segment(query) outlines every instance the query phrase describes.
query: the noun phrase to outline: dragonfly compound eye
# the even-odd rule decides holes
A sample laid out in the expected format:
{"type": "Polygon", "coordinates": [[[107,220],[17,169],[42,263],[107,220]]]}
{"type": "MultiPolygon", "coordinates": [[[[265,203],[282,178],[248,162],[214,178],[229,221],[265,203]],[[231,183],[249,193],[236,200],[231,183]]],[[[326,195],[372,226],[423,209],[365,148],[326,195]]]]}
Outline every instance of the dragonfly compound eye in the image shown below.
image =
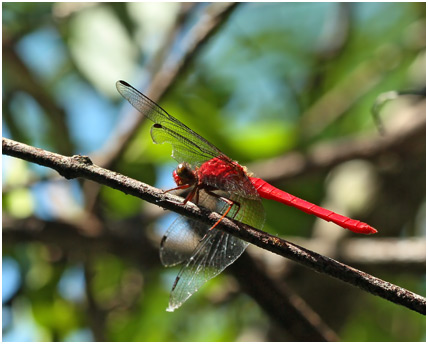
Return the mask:
{"type": "Polygon", "coordinates": [[[195,175],[193,171],[188,163],[180,163],[175,171],[173,172],[173,176],[175,181],[177,185],[192,184],[194,184],[196,180],[195,175]]]}

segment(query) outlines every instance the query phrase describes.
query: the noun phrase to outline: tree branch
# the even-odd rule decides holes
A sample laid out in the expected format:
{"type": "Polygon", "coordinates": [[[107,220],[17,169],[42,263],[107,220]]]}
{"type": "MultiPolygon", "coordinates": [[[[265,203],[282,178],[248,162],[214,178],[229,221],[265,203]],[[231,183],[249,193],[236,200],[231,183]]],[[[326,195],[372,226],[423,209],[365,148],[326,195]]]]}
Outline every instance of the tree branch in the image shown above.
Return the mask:
{"type": "MultiPolygon", "coordinates": [[[[178,213],[211,225],[221,217],[219,214],[197,206],[190,202],[185,205],[176,204],[176,196],[165,194],[160,190],[138,181],[115,172],[110,171],[93,164],[89,158],[84,156],[77,156],[67,157],[23,144],[3,137],[2,142],[3,154],[9,155],[55,169],[60,174],[68,179],[82,177],[124,192],[178,213]]],[[[278,254],[320,272],[349,283],[373,294],[426,315],[426,302],[425,298],[398,286],[382,280],[332,259],[301,247],[246,225],[224,218],[218,228],[262,248],[278,254]]]]}

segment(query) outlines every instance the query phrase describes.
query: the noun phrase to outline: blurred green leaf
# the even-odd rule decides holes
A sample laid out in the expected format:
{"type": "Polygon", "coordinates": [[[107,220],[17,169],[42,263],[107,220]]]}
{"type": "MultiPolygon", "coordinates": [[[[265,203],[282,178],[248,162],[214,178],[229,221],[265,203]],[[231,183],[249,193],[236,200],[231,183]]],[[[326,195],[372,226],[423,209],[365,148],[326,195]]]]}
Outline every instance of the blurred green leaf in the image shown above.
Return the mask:
{"type": "Polygon", "coordinates": [[[4,198],[5,205],[6,207],[6,211],[15,217],[20,218],[25,218],[29,216],[33,213],[34,209],[34,203],[31,191],[25,188],[19,188],[21,189],[16,189],[8,193],[7,197],[4,198]]]}

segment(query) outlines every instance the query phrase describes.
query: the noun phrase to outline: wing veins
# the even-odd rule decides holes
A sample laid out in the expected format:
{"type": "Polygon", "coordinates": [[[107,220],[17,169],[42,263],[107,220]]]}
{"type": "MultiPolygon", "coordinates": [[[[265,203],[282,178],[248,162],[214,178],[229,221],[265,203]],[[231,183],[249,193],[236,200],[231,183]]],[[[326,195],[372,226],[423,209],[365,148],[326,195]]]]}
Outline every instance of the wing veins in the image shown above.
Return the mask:
{"type": "MultiPolygon", "coordinates": [[[[180,134],[176,131],[167,127],[167,126],[162,125],[162,129],[170,135],[174,137],[179,141],[183,143],[187,143],[186,148],[188,148],[190,152],[191,152],[196,155],[201,155],[207,159],[210,159],[217,156],[212,154],[213,153],[206,149],[204,149],[199,145],[194,142],[190,139],[180,134]],[[191,150],[190,147],[194,147],[191,150]]],[[[223,155],[219,150],[219,154],[223,155]]]]}
{"type": "MultiPolygon", "coordinates": [[[[124,81],[117,81],[116,87],[120,94],[136,109],[155,123],[176,133],[187,143],[190,143],[198,148],[203,153],[202,158],[207,159],[219,156],[225,156],[219,149],[174,117],[149,98],[124,81]],[[187,139],[177,133],[178,129],[187,133],[193,137],[192,139],[187,139]],[[174,125],[178,128],[177,130],[169,129],[174,125]]],[[[195,156],[199,153],[195,152],[195,156]]]]}

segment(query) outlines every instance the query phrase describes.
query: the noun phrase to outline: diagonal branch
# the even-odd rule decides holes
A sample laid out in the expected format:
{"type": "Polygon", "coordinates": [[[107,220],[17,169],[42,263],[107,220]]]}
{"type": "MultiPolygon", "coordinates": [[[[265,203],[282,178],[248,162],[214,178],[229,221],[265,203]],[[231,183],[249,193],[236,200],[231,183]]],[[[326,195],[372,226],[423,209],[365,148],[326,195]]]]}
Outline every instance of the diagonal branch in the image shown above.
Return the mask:
{"type": "MultiPolygon", "coordinates": [[[[184,205],[176,204],[176,196],[165,194],[158,189],[118,173],[94,165],[88,157],[82,156],[76,156],[68,157],[30,146],[9,139],[3,138],[2,142],[3,154],[16,157],[54,169],[61,175],[68,179],[77,178],[85,178],[113,188],[155,204],[167,209],[208,224],[212,224],[220,219],[221,215],[190,203],[184,205]]],[[[314,270],[349,283],[373,294],[426,315],[426,299],[421,296],[393,284],[382,280],[330,258],[311,251],[279,238],[246,225],[224,218],[218,228],[260,247],[304,265],[314,270]]]]}

